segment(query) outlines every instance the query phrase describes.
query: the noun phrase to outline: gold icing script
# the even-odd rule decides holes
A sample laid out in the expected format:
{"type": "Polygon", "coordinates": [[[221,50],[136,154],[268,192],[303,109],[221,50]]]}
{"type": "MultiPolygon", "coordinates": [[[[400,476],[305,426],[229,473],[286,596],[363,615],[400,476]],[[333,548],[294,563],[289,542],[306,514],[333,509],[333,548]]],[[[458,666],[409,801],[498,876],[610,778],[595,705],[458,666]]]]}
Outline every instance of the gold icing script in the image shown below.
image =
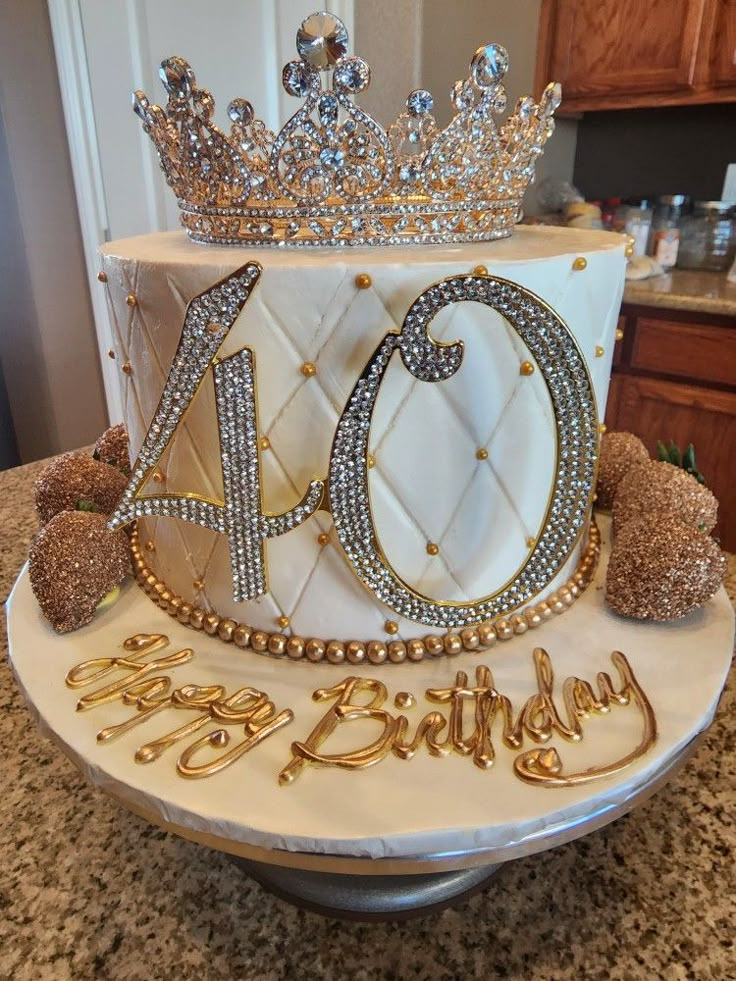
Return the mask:
{"type": "Polygon", "coordinates": [[[70,670],[66,678],[67,687],[79,688],[98,683],[104,678],[123,671],[125,676],[81,697],[77,705],[78,712],[119,700],[124,704],[135,706],[135,714],[124,722],[106,727],[97,733],[99,743],[109,742],[168,709],[183,710],[196,713],[195,718],[140,747],[135,754],[136,763],[149,763],[159,759],[164,752],[173,746],[187,742],[177,761],[176,770],[182,777],[191,779],[209,776],[228,767],[293,719],[293,712],[287,709],[278,713],[268,695],[252,687],[244,687],[228,696],[222,685],[201,686],[189,684],[172,690],[171,677],[158,672],[174,669],[191,661],[195,653],[188,648],[160,657],[153,656],[169,645],[169,638],[161,634],[138,634],[124,641],[125,657],[102,657],[84,661],[70,670]],[[230,736],[225,726],[241,726],[245,739],[229,748],[230,736]],[[207,751],[227,750],[206,762],[193,762],[207,751]],[[197,737],[211,722],[219,726],[197,737]]]}
{"type": "Polygon", "coordinates": [[[621,677],[618,689],[605,671],[597,675],[597,694],[591,684],[574,676],[566,679],[562,687],[563,712],[559,710],[553,690],[554,678],[550,656],[542,647],[534,650],[537,690],[515,716],[511,700],[496,689],[490,668],[480,665],[476,668],[476,685],[470,686],[466,672],[457,671],[455,686],[426,690],[426,700],[449,707],[449,718],[437,710],[424,715],[411,736],[407,716],[391,714],[384,706],[388,694],[385,684],[372,678],[350,677],[330,688],[314,691],[313,700],[333,703],[305,741],[292,743],[292,759],[279,775],[280,784],[291,784],[308,764],[358,770],[378,763],[391,753],[403,760],[412,758],[423,742],[431,756],[445,756],[452,751],[469,757],[483,770],[493,765],[496,756],[491,734],[496,717],[501,717],[502,741],[511,750],[522,750],[525,736],[539,744],[547,743],[555,733],[571,743],[581,741],[583,733],[581,722],[593,714],[607,713],[612,705],[627,705],[633,701],[643,717],[642,739],[633,751],[610,763],[564,775],[559,751],[553,746],[528,750],[515,757],[514,772],[524,782],[551,787],[573,786],[615,774],[641,757],[654,743],[657,732],[654,711],[623,653],[615,651],[610,656],[621,677]],[[328,754],[322,751],[323,744],[342,725],[357,720],[372,720],[380,726],[378,736],[369,744],[353,751],[328,754]],[[469,726],[465,714],[473,717],[469,726]]]}

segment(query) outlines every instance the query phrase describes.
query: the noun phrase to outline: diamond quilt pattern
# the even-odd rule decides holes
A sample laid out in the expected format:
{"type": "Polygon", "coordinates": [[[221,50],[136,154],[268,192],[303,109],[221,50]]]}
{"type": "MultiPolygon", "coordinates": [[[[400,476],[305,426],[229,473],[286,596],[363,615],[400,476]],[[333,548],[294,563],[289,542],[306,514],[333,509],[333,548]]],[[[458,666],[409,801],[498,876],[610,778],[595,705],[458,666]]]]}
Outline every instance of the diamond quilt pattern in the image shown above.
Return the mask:
{"type": "MultiPolygon", "coordinates": [[[[394,355],[379,397],[371,433],[371,450],[376,462],[369,476],[373,511],[383,549],[399,575],[419,591],[441,599],[460,600],[485,595],[505,582],[523,561],[544,517],[554,465],[554,418],[540,373],[524,378],[518,368],[529,352],[501,316],[473,302],[442,310],[431,328],[436,339],[465,341],[465,362],[453,378],[433,385],[415,380],[394,355]],[[430,541],[439,547],[436,557],[426,552],[430,541]]],[[[612,248],[589,252],[585,276],[572,271],[569,252],[540,259],[488,261],[499,245],[454,249],[440,261],[423,250],[412,253],[414,262],[388,261],[389,253],[378,249],[357,258],[264,254],[262,280],[222,348],[223,356],[250,345],[257,356],[259,429],[271,442],[261,459],[265,509],[276,512],[292,507],[313,477],[325,475],[335,426],[356,379],[387,330],[399,330],[411,302],[431,283],[484,262],[491,274],[506,276],[539,294],[568,322],[588,360],[600,405],[605,403],[620,290],[620,256],[612,248]],[[374,287],[358,291],[354,275],[368,267],[374,287]],[[305,361],[317,364],[317,375],[306,379],[299,369],[305,361]],[[597,344],[606,349],[603,359],[593,356],[597,344]]],[[[319,546],[317,535],[332,528],[329,515],[320,514],[289,534],[267,542],[270,594],[250,604],[232,602],[227,541],[203,529],[174,520],[148,519],[141,536],[154,544],[153,568],[183,596],[265,629],[274,629],[277,617],[287,615],[295,632],[327,636],[379,636],[386,618],[398,620],[401,636],[416,636],[422,627],[399,618],[374,598],[354,576],[332,532],[329,545],[319,546]]],[[[133,449],[140,445],[156,407],[177,344],[187,300],[245,261],[242,251],[190,248],[202,256],[179,261],[164,247],[156,262],[133,255],[105,258],[115,354],[132,372],[119,376],[133,449]],[[138,298],[133,308],[124,301],[130,292],[138,298]]],[[[159,467],[164,481],[156,489],[197,491],[221,499],[222,483],[212,380],[209,374],[159,467]]]]}

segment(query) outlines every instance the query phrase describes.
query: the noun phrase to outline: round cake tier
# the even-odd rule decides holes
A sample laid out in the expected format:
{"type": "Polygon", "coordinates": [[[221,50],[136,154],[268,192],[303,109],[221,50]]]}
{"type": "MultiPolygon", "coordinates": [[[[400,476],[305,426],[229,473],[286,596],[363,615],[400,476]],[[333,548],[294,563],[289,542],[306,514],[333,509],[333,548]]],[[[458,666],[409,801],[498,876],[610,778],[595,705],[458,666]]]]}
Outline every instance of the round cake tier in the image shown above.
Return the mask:
{"type": "MultiPolygon", "coordinates": [[[[194,246],[179,232],[113,242],[102,249],[123,405],[133,453],[139,449],[155,413],[180,338],[187,302],[251,260],[263,266],[260,279],[217,355],[223,360],[248,347],[254,354],[263,508],[274,515],[294,508],[314,478],[326,478],[336,427],[359,377],[388,332],[399,332],[413,301],[434,283],[478,269],[517,285],[546,303],[566,324],[588,369],[599,410],[605,405],[624,273],[624,245],[621,237],[603,233],[521,227],[509,241],[444,248],[252,251],[194,246]]],[[[531,556],[547,517],[558,458],[558,429],[547,380],[519,333],[499,312],[478,302],[452,302],[439,311],[431,322],[431,336],[442,343],[464,342],[463,362],[453,376],[431,385],[412,376],[394,351],[379,391],[370,428],[368,482],[373,523],[381,551],[395,574],[415,592],[440,602],[465,603],[491,595],[513,580],[531,556]]],[[[186,601],[258,629],[331,639],[415,638],[426,634],[426,626],[399,615],[365,588],[346,558],[328,514],[321,511],[295,529],[265,542],[269,591],[252,601],[234,601],[228,539],[196,525],[165,517],[141,519],[140,538],[154,573],[186,601]]],[[[208,371],[177,432],[150,477],[144,493],[197,494],[218,502],[224,497],[213,375],[208,371]]],[[[574,572],[580,543],[539,590],[548,595],[574,572]]]]}

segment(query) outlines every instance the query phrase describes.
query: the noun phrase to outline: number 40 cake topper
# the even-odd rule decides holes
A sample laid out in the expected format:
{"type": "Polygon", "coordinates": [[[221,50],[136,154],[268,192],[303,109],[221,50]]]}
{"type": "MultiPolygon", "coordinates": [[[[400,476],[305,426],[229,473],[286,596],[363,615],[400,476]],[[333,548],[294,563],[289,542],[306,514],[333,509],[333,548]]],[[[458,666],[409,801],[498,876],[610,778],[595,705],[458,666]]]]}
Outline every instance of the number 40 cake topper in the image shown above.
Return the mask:
{"type": "Polygon", "coordinates": [[[567,325],[544,301],[522,286],[490,275],[456,275],[429,286],[411,305],[399,332],[387,332],[356,382],[337,425],[331,451],[328,477],[311,481],[301,501],[285,513],[273,514],[264,509],[258,429],[255,353],[248,346],[221,361],[216,356],[264,271],[258,262],[250,262],[193,299],[187,307],[180,341],[159,403],[122,498],[108,525],[115,529],[143,516],[173,517],[194,523],[228,536],[235,601],[252,600],[267,592],[266,539],[286,534],[320,510],[331,512],[338,540],[355,574],[383,603],[402,616],[435,627],[459,627],[491,619],[525,603],[544,588],[560,570],[583,529],[592,497],[599,435],[595,395],[586,363],[567,325]],[[437,600],[419,593],[399,577],[385,556],[371,510],[368,481],[369,435],[374,408],[388,364],[396,353],[412,376],[426,383],[439,383],[455,374],[463,361],[463,342],[439,343],[429,334],[433,318],[447,305],[469,301],[484,304],[502,315],[529,349],[544,379],[554,410],[557,440],[555,471],[547,511],[534,547],[512,580],[481,598],[462,602],[437,600]],[[174,436],[209,369],[213,369],[224,493],[224,501],[211,500],[195,493],[144,495],[141,490],[174,436]]]}

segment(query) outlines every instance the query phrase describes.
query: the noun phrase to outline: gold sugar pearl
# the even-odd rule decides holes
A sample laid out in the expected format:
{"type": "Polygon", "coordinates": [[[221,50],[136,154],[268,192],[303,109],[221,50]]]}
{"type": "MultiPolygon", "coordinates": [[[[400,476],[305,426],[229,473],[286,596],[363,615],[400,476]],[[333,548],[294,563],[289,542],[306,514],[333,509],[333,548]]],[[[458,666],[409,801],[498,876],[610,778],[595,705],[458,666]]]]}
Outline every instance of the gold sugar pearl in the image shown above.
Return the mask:
{"type": "Polygon", "coordinates": [[[460,632],[460,636],[464,649],[470,651],[478,649],[480,642],[480,635],[478,629],[471,627],[465,627],[460,632]]]}
{"type": "Polygon", "coordinates": [[[327,660],[333,664],[338,664],[344,662],[345,658],[345,646],[341,641],[332,640],[327,644],[325,654],[327,660]]]}
{"type": "Polygon", "coordinates": [[[324,642],[316,638],[312,638],[306,642],[305,649],[306,656],[309,660],[314,662],[321,661],[325,654],[326,646],[324,642]]]}
{"type": "Polygon", "coordinates": [[[136,306],[138,301],[134,293],[131,292],[127,295],[126,300],[126,304],[131,308],[136,306]]]}
{"type": "Polygon", "coordinates": [[[424,644],[427,651],[431,656],[438,656],[444,652],[444,646],[442,638],[439,636],[434,635],[424,638],[424,644]]]}
{"type": "Polygon", "coordinates": [[[595,356],[596,358],[600,358],[604,356],[605,351],[603,347],[599,345],[598,344],[595,348],[595,356]]]}
{"type": "Polygon", "coordinates": [[[233,638],[234,632],[238,625],[236,621],[232,619],[227,618],[220,621],[217,632],[219,637],[226,642],[232,642],[233,638]]]}
{"type": "Polygon", "coordinates": [[[109,358],[114,360],[116,358],[116,354],[114,350],[113,349],[109,349],[107,353],[109,358]]]}
{"type": "Polygon", "coordinates": [[[435,556],[439,554],[439,546],[433,542],[429,542],[426,546],[426,550],[427,554],[431,556],[435,556]]]}
{"type": "Polygon", "coordinates": [[[397,693],[394,699],[394,704],[397,709],[405,709],[413,707],[415,704],[415,698],[412,693],[403,691],[397,693]]]}
{"type": "Polygon", "coordinates": [[[126,374],[128,375],[132,374],[132,368],[130,364],[130,362],[126,361],[122,366],[121,370],[126,374]]]}
{"type": "Polygon", "coordinates": [[[101,283],[105,284],[108,280],[107,273],[101,270],[97,274],[97,280],[101,283]]]}
{"type": "Polygon", "coordinates": [[[607,426],[603,423],[599,423],[598,428],[599,433],[604,435],[607,430],[607,426]]]}
{"type": "Polygon", "coordinates": [[[160,483],[164,481],[164,475],[161,471],[155,470],[152,475],[152,480],[157,483],[160,483]]]}
{"type": "Polygon", "coordinates": [[[362,663],[366,657],[366,645],[357,641],[350,641],[345,647],[346,658],[349,663],[356,664],[362,663]]]}
{"type": "Polygon", "coordinates": [[[306,378],[310,378],[315,376],[317,372],[317,368],[315,364],[310,362],[305,362],[301,367],[301,371],[302,375],[306,378]]]}
{"type": "Polygon", "coordinates": [[[587,259],[581,256],[579,256],[573,261],[572,268],[575,271],[584,271],[587,267],[587,259]]]}
{"type": "Polygon", "coordinates": [[[419,639],[412,639],[406,643],[407,653],[408,660],[417,661],[423,660],[426,652],[426,648],[424,642],[419,639]]]}
{"type": "Polygon", "coordinates": [[[389,620],[385,622],[384,629],[386,633],[393,635],[397,633],[399,628],[397,622],[389,620]]]}
{"type": "Polygon", "coordinates": [[[497,638],[502,641],[509,640],[514,634],[514,629],[510,621],[505,619],[502,619],[495,622],[495,627],[497,638]]]}
{"type": "Polygon", "coordinates": [[[530,536],[526,538],[526,542],[525,543],[527,548],[532,549],[536,544],[536,540],[535,538],[530,536]]]}
{"type": "Polygon", "coordinates": [[[375,467],[376,461],[374,456],[370,454],[369,454],[367,458],[367,463],[368,469],[371,469],[375,467]]]}
{"type": "Polygon", "coordinates": [[[368,660],[373,664],[379,664],[384,663],[388,655],[387,647],[383,642],[377,641],[372,641],[367,644],[366,651],[368,660]]]}
{"type": "Polygon", "coordinates": [[[372,284],[372,279],[370,275],[366,273],[361,273],[355,276],[355,284],[357,288],[361,290],[365,290],[370,288],[372,284]]]}
{"type": "Polygon", "coordinates": [[[620,328],[617,328],[615,334],[615,339],[618,343],[624,339],[624,330],[620,328]]]}
{"type": "Polygon", "coordinates": [[[472,271],[473,276],[488,276],[488,270],[485,265],[477,265],[472,271]]]}
{"type": "Polygon", "coordinates": [[[205,580],[202,578],[198,578],[193,581],[193,588],[198,591],[200,591],[204,588],[205,584],[205,580]]]}
{"type": "Polygon", "coordinates": [[[233,643],[240,648],[246,648],[250,645],[251,631],[247,626],[241,624],[236,627],[233,633],[233,643]]]}
{"type": "Polygon", "coordinates": [[[290,619],[287,615],[282,615],[277,618],[276,622],[280,629],[284,630],[289,627],[290,623],[290,619]]]}
{"type": "Polygon", "coordinates": [[[444,636],[443,641],[444,649],[446,654],[451,656],[459,654],[463,650],[463,645],[460,636],[456,634],[448,634],[444,636]]]}
{"type": "Polygon", "coordinates": [[[527,631],[529,627],[529,624],[523,615],[518,614],[511,616],[510,622],[515,634],[521,634],[527,631]]]}
{"type": "Polygon", "coordinates": [[[258,652],[264,652],[268,649],[269,635],[263,631],[257,630],[252,633],[251,638],[251,645],[252,649],[258,652]]]}
{"type": "Polygon", "coordinates": [[[317,538],[317,543],[322,547],[326,546],[330,540],[329,533],[324,533],[319,534],[317,538]]]}
{"type": "Polygon", "coordinates": [[[268,641],[268,652],[275,656],[283,656],[286,651],[287,639],[283,634],[272,634],[268,641]]]}
{"type": "Polygon", "coordinates": [[[406,645],[401,641],[391,641],[387,646],[388,659],[393,663],[401,663],[406,660],[407,652],[406,645]]]}
{"type": "Polygon", "coordinates": [[[271,448],[270,439],[266,436],[262,436],[259,441],[259,446],[262,451],[266,451],[271,448]]]}
{"type": "Polygon", "coordinates": [[[489,454],[486,448],[482,447],[476,450],[476,460],[483,461],[487,459],[489,454]]]}
{"type": "Polygon", "coordinates": [[[478,629],[480,644],[483,648],[492,646],[497,641],[498,637],[495,627],[492,622],[479,624],[478,629]]]}
{"type": "Polygon", "coordinates": [[[288,638],[286,645],[286,655],[293,659],[299,659],[303,657],[305,652],[306,642],[303,638],[296,636],[292,636],[288,638]]]}
{"type": "Polygon", "coordinates": [[[528,361],[523,361],[520,365],[520,374],[523,376],[530,376],[535,372],[535,368],[532,362],[528,361]]]}
{"type": "Polygon", "coordinates": [[[213,635],[217,633],[220,623],[220,617],[213,613],[209,613],[205,615],[203,627],[206,634],[213,635]]]}
{"type": "Polygon", "coordinates": [[[155,545],[153,541],[149,540],[145,542],[144,547],[147,551],[155,551],[155,545]]]}

